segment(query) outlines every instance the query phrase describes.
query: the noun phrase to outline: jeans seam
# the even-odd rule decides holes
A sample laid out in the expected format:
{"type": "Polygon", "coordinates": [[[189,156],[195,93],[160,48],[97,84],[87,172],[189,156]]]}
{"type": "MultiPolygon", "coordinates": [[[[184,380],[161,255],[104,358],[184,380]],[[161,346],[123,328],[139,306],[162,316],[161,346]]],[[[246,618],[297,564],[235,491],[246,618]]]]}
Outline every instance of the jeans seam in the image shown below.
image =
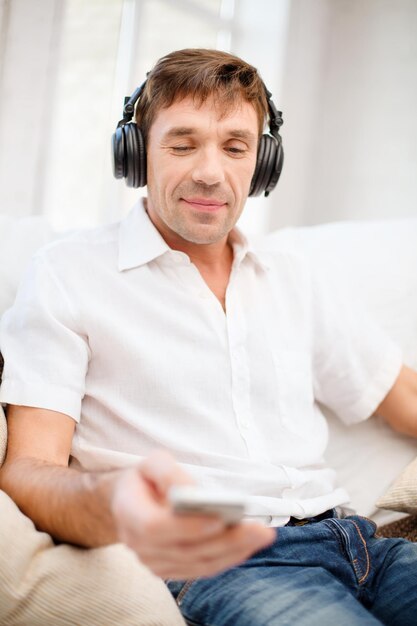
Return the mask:
{"type": "Polygon", "coordinates": [[[340,548],[342,552],[347,553],[346,547],[345,546],[340,536],[340,535],[333,526],[334,519],[330,519],[328,520],[324,520],[324,522],[329,529],[330,529],[337,540],[340,548]]]}
{"type": "Polygon", "coordinates": [[[197,579],[188,579],[183,586],[178,594],[178,595],[176,599],[176,604],[180,607],[187,593],[191,586],[196,580],[197,579]]]}
{"type": "MultiPolygon", "coordinates": [[[[348,533],[344,528],[342,524],[341,524],[336,520],[335,522],[344,538],[345,538],[345,550],[348,556],[351,563],[357,562],[357,559],[354,559],[354,556],[351,549],[351,545],[350,538],[348,533]]],[[[356,566],[354,565],[355,572],[357,576],[359,575],[356,569],[356,566]]]]}
{"type": "Polygon", "coordinates": [[[365,582],[369,575],[370,569],[370,559],[365,539],[364,538],[357,523],[351,519],[344,520],[353,524],[359,536],[364,548],[366,557],[366,565],[365,572],[359,567],[357,558],[355,558],[351,550],[350,538],[349,535],[337,519],[332,519],[330,520],[325,520],[326,525],[330,528],[338,539],[339,543],[346,554],[353,568],[359,585],[361,585],[365,582]],[[345,540],[345,545],[339,536],[342,535],[345,540]],[[339,530],[339,534],[334,527],[335,525],[339,530]]]}
{"type": "Polygon", "coordinates": [[[358,525],[355,521],[351,520],[348,520],[353,523],[361,540],[364,547],[365,552],[366,556],[366,570],[362,577],[358,580],[359,584],[362,584],[367,578],[369,574],[370,570],[370,560],[369,553],[367,547],[366,542],[358,525]]]}

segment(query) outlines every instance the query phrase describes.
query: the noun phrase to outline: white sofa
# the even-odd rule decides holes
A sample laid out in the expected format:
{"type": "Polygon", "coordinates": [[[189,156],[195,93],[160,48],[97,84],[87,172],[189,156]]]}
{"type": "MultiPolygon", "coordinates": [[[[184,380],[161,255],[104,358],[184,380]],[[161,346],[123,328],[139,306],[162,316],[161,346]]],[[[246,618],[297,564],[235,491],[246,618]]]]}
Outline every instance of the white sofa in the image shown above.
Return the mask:
{"type": "MultiPolygon", "coordinates": [[[[399,344],[403,352],[405,364],[417,370],[417,218],[363,222],[341,222],[301,228],[286,228],[269,235],[262,244],[271,250],[277,247],[301,250],[336,289],[342,290],[355,307],[360,307],[399,344]]],[[[380,525],[386,524],[402,516],[396,512],[378,509],[376,502],[405,468],[417,456],[417,441],[393,432],[381,419],[377,417],[351,428],[347,427],[333,415],[327,412],[330,429],[330,442],[327,454],[328,463],[337,470],[340,482],[349,489],[353,508],[361,514],[373,519],[380,525]]]]}
{"type": "MultiPolygon", "coordinates": [[[[163,583],[142,566],[129,550],[120,545],[92,550],[84,550],[65,545],[56,546],[48,535],[39,532],[4,493],[0,491],[0,623],[10,626],[25,625],[59,626],[66,624],[88,625],[133,624],[145,626],[174,626],[185,624],[163,583]]],[[[262,244],[272,249],[278,246],[302,249],[329,279],[347,292],[350,298],[359,302],[380,325],[403,347],[405,363],[417,368],[417,225],[417,219],[375,222],[338,223],[306,228],[284,229],[268,236],[262,244]]],[[[338,470],[341,482],[350,490],[353,508],[383,525],[402,514],[379,510],[375,502],[416,455],[417,442],[394,433],[377,418],[348,429],[329,414],[331,438],[327,461],[338,470]]],[[[41,245],[57,236],[41,218],[15,219],[0,216],[0,231],[4,244],[0,252],[0,315],[12,303],[21,273],[32,253],[41,245]]],[[[0,410],[0,464],[4,453],[6,435],[4,416],[0,410]]]]}

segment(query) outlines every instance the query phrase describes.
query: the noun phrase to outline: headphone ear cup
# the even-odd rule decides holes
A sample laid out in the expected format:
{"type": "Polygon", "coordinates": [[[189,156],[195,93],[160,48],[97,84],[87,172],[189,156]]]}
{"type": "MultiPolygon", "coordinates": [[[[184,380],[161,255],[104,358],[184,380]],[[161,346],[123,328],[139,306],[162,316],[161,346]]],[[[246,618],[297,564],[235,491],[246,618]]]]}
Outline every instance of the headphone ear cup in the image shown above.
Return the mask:
{"type": "Polygon", "coordinates": [[[114,176],[118,179],[122,178],[126,175],[125,168],[125,139],[123,129],[123,127],[118,127],[114,133],[112,137],[112,160],[113,172],[114,176]]]}
{"type": "Polygon", "coordinates": [[[251,197],[260,195],[261,191],[259,188],[259,184],[261,165],[263,163],[265,147],[264,136],[262,134],[259,144],[254,174],[253,175],[250,188],[249,195],[251,197]]]}
{"type": "Polygon", "coordinates": [[[268,196],[270,192],[274,189],[278,182],[283,167],[284,159],[284,153],[282,144],[282,140],[280,134],[276,139],[275,158],[275,162],[272,168],[270,177],[266,185],[265,190],[265,196],[268,196]]]}
{"type": "Polygon", "coordinates": [[[280,155],[282,152],[281,142],[276,138],[271,135],[262,134],[258,150],[257,161],[254,174],[252,179],[249,196],[258,196],[264,192],[267,196],[277,184],[282,167],[283,159],[280,155]]]}
{"type": "Polygon", "coordinates": [[[127,186],[135,188],[144,186],[146,183],[146,152],[144,139],[140,129],[134,122],[130,122],[123,127],[125,138],[125,161],[126,165],[125,170],[125,174],[127,186]]]}

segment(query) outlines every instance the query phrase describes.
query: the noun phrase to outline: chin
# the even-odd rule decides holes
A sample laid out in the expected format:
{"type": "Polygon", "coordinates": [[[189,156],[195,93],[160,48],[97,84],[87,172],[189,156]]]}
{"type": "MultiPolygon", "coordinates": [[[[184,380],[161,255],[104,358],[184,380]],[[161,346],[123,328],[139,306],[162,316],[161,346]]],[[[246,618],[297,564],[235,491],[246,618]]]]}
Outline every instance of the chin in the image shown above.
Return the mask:
{"type": "Polygon", "coordinates": [[[179,233],[182,238],[191,243],[203,245],[216,243],[224,238],[228,233],[222,234],[215,233],[211,234],[205,233],[185,233],[183,234],[179,233]]]}
{"type": "Polygon", "coordinates": [[[228,235],[229,231],[233,228],[233,225],[217,224],[183,224],[173,224],[171,227],[177,234],[185,240],[191,243],[204,244],[216,243],[228,235]]]}

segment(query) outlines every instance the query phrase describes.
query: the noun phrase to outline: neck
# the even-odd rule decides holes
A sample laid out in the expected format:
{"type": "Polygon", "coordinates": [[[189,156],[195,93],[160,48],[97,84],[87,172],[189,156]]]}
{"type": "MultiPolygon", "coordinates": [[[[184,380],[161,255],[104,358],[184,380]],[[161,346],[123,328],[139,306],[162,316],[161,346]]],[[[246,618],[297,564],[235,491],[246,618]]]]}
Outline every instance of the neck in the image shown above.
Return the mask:
{"type": "Polygon", "coordinates": [[[192,263],[196,266],[205,282],[220,302],[224,310],[226,310],[226,304],[225,300],[227,287],[233,262],[233,250],[228,235],[218,241],[213,243],[203,244],[196,243],[185,240],[176,233],[165,227],[163,223],[153,213],[148,211],[149,216],[152,221],[168,245],[171,249],[180,251],[188,255],[192,263]]]}
{"type": "Polygon", "coordinates": [[[213,244],[194,244],[182,243],[180,245],[175,241],[171,241],[167,240],[168,245],[173,249],[181,251],[187,254],[192,262],[198,269],[202,277],[210,289],[219,301],[224,311],[226,312],[226,292],[229,281],[233,260],[233,250],[231,245],[226,238],[224,241],[213,244]]]}
{"type": "Polygon", "coordinates": [[[227,267],[230,271],[233,260],[233,252],[232,247],[227,238],[212,244],[195,244],[187,242],[170,241],[166,240],[168,244],[172,249],[181,251],[188,255],[190,259],[199,269],[203,268],[214,273],[218,271],[223,272],[227,267]]]}
{"type": "Polygon", "coordinates": [[[167,244],[172,250],[176,250],[187,254],[192,262],[201,270],[203,268],[214,273],[219,272],[224,272],[226,268],[230,271],[233,260],[233,251],[230,243],[228,234],[218,241],[211,243],[196,243],[185,239],[170,229],[165,224],[154,211],[151,211],[145,198],[144,200],[145,208],[151,220],[167,244]]]}
{"type": "Polygon", "coordinates": [[[220,302],[224,310],[226,309],[225,299],[226,291],[230,276],[233,260],[233,249],[227,238],[214,244],[195,244],[181,240],[167,238],[166,241],[171,248],[183,252],[189,256],[192,263],[196,266],[204,280],[220,302]]]}

